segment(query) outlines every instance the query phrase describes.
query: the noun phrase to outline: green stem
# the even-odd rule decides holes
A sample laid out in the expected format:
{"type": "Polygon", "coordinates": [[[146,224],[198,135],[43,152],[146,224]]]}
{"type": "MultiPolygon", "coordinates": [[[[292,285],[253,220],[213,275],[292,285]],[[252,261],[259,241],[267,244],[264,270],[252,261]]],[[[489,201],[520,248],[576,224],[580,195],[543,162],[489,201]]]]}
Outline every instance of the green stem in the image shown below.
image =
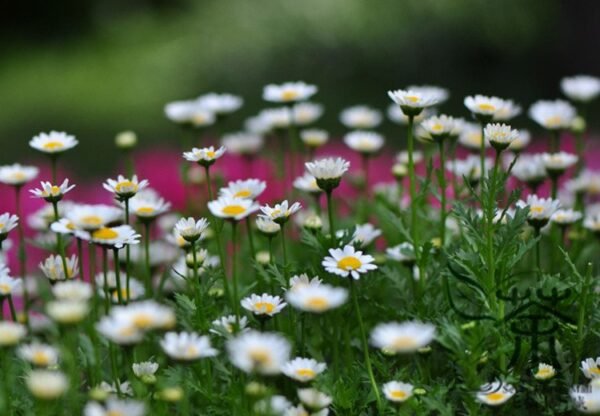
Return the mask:
{"type": "Polygon", "coordinates": [[[281,231],[280,231],[282,247],[283,261],[283,266],[284,278],[287,286],[289,281],[288,262],[287,249],[286,242],[285,227],[285,223],[282,223],[281,226],[281,231]]]}
{"type": "Polygon", "coordinates": [[[103,287],[105,299],[105,313],[108,314],[110,309],[110,303],[111,299],[109,291],[108,282],[108,262],[107,249],[104,247],[102,247],[102,252],[103,274],[103,287]]]}
{"type": "Polygon", "coordinates": [[[332,195],[332,190],[328,190],[327,192],[326,190],[327,204],[328,214],[329,228],[331,237],[331,241],[334,242],[336,241],[336,232],[334,224],[333,208],[332,195]]]}
{"type": "MultiPolygon", "coordinates": [[[[481,121],[480,126],[481,133],[480,154],[480,171],[481,179],[482,181],[485,176],[485,158],[486,154],[485,141],[485,132],[484,134],[485,127],[485,123],[481,121]]],[[[483,196],[483,186],[481,190],[483,196]]]]}
{"type": "Polygon", "coordinates": [[[355,287],[354,279],[350,276],[350,287],[353,303],[359,326],[360,333],[365,363],[372,388],[376,398],[377,402],[378,409],[381,409],[382,407],[381,399],[379,389],[374,376],[370,359],[366,334],[358,301],[358,299],[355,287]]]}
{"type": "Polygon", "coordinates": [[[232,252],[231,261],[232,278],[233,288],[233,305],[238,325],[239,325],[239,309],[238,280],[236,262],[237,264],[237,221],[231,221],[232,252]]]}
{"type": "MultiPolygon", "coordinates": [[[[83,252],[82,241],[80,238],[76,238],[77,249],[78,255],[78,263],[79,271],[80,275],[79,276],[80,280],[84,280],[84,275],[83,256],[83,252]]],[[[91,275],[90,277],[90,281],[92,279],[91,275]]]]}
{"type": "Polygon", "coordinates": [[[417,215],[417,206],[416,201],[417,197],[416,188],[416,177],[414,159],[413,152],[414,154],[414,145],[413,130],[414,116],[408,116],[408,125],[407,129],[408,141],[408,160],[409,182],[409,186],[411,210],[411,236],[415,254],[418,262],[419,254],[418,234],[417,215]]]}
{"type": "Polygon", "coordinates": [[[250,217],[247,217],[245,221],[246,225],[246,228],[248,236],[248,240],[253,261],[256,259],[256,254],[254,242],[253,233],[250,220],[250,217]]]}
{"type": "Polygon", "coordinates": [[[27,324],[29,324],[29,298],[26,281],[26,262],[27,258],[26,253],[26,246],[24,230],[24,218],[22,214],[20,197],[21,185],[15,187],[15,194],[16,214],[19,219],[17,227],[18,232],[19,246],[18,256],[19,260],[19,273],[22,280],[23,296],[23,303],[24,319],[27,324]]]}
{"type": "Polygon", "coordinates": [[[441,201],[440,214],[440,231],[441,247],[443,248],[445,243],[446,223],[446,191],[445,168],[445,162],[444,141],[439,139],[438,146],[439,144],[440,166],[440,173],[439,173],[441,201]]]}
{"type": "MultiPolygon", "coordinates": [[[[117,291],[117,295],[119,304],[121,305],[123,304],[123,300],[121,287],[120,274],[119,253],[119,249],[115,248],[113,249],[114,259],[114,266],[115,276],[117,291]]],[[[129,292],[126,297],[129,298],[129,292]]]]}
{"type": "Polygon", "coordinates": [[[542,271],[541,266],[540,247],[541,243],[540,236],[540,228],[538,227],[534,227],[534,234],[536,239],[538,239],[536,243],[536,247],[535,251],[536,255],[536,265],[538,273],[538,274],[541,278],[542,271]]]}
{"type": "Polygon", "coordinates": [[[192,271],[193,269],[193,279],[194,283],[191,289],[195,292],[196,302],[197,317],[200,322],[201,318],[202,299],[201,290],[201,283],[198,272],[197,255],[196,246],[196,242],[193,242],[191,245],[193,264],[192,271]]]}
{"type": "MultiPolygon", "coordinates": [[[[125,266],[126,284],[126,291],[127,295],[126,304],[129,300],[130,290],[130,261],[131,263],[130,256],[130,246],[126,244],[125,250],[126,248],[126,262],[125,266]]],[[[124,201],[125,214],[124,212],[125,218],[125,224],[129,226],[129,221],[130,217],[129,212],[129,198],[124,201]]],[[[147,294],[150,294],[150,290],[146,287],[147,294]]]]}
{"type": "MultiPolygon", "coordinates": [[[[145,272],[146,277],[145,284],[148,298],[153,296],[152,291],[152,273],[150,261],[150,253],[151,225],[151,221],[144,221],[145,239],[144,238],[145,261],[145,272]]],[[[129,292],[129,288],[127,288],[128,294],[129,292]]],[[[126,282],[129,283],[129,280],[126,282]]],[[[129,248],[129,246],[126,247],[129,248]]]]}
{"type": "MultiPolygon", "coordinates": [[[[62,242],[62,233],[56,233],[57,245],[57,250],[61,258],[65,279],[70,279],[65,253],[65,249],[62,242]]],[[[54,219],[58,222],[60,218],[59,219],[58,202],[54,200],[52,203],[54,215],[54,219]]]]}
{"type": "Polygon", "coordinates": [[[17,320],[17,316],[11,293],[7,297],[12,319],[15,323],[17,320]]]}

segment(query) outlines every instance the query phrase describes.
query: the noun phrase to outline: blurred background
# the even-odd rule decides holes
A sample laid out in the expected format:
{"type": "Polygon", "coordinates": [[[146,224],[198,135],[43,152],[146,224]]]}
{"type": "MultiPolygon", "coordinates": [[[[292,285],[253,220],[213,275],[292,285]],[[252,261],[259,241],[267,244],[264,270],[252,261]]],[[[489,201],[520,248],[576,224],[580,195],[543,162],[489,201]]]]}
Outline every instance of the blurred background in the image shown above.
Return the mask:
{"type": "MultiPolygon", "coordinates": [[[[63,130],[77,136],[81,143],[77,150],[64,156],[74,171],[91,176],[114,167],[117,151],[113,146],[115,133],[128,129],[136,131],[142,146],[168,145],[179,148],[182,133],[162,115],[165,102],[194,97],[210,91],[235,93],[245,97],[245,107],[227,120],[225,131],[238,130],[245,119],[268,105],[261,100],[262,87],[267,83],[300,80],[319,85],[320,90],[313,100],[324,104],[327,112],[318,126],[330,129],[334,135],[345,131],[338,122],[339,111],[346,106],[362,103],[385,109],[390,102],[385,91],[416,83],[437,84],[451,89],[452,97],[442,110],[453,115],[468,116],[461,102],[466,94],[483,93],[514,99],[526,108],[536,99],[560,97],[559,78],[577,73],[600,75],[600,1],[568,0],[280,0],[260,1],[238,0],[60,0],[6,3],[0,16],[0,43],[3,56],[0,68],[0,164],[30,161],[34,157],[27,144],[30,138],[41,131],[63,130]]],[[[399,128],[388,122],[380,129],[391,140],[399,128]]],[[[523,114],[514,123],[516,127],[528,127],[540,133],[523,114]]]]}

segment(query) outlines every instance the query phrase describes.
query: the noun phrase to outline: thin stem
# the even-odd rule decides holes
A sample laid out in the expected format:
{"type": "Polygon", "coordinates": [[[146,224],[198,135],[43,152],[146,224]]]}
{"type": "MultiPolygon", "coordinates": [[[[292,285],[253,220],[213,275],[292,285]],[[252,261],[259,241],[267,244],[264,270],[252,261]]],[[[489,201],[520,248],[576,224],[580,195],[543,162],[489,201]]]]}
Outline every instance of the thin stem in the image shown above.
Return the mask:
{"type": "Polygon", "coordinates": [[[407,132],[408,138],[408,160],[409,182],[409,188],[411,203],[411,236],[415,254],[418,260],[419,252],[418,235],[419,237],[417,222],[417,210],[416,201],[417,197],[416,188],[416,177],[414,159],[414,143],[413,132],[414,116],[408,115],[408,122],[407,132]]]}
{"type": "Polygon", "coordinates": [[[28,324],[29,320],[29,316],[28,312],[29,308],[29,298],[26,281],[26,259],[27,261],[24,228],[23,224],[24,220],[22,214],[20,196],[21,186],[15,186],[15,194],[16,214],[19,219],[17,227],[18,232],[19,244],[18,259],[19,257],[19,273],[22,280],[24,320],[28,324]]]}
{"type": "Polygon", "coordinates": [[[103,274],[103,287],[105,299],[105,313],[108,314],[110,309],[110,297],[108,283],[108,262],[107,249],[104,247],[102,247],[102,252],[103,274]]]}
{"type": "Polygon", "coordinates": [[[288,263],[287,251],[286,242],[285,227],[285,223],[282,223],[281,226],[281,232],[280,230],[281,238],[282,249],[283,259],[283,266],[284,278],[287,286],[289,280],[288,263]]]}
{"type": "Polygon", "coordinates": [[[439,140],[438,144],[439,146],[440,163],[439,180],[441,198],[440,217],[440,231],[441,247],[444,247],[445,242],[446,222],[446,191],[445,168],[444,140],[439,140]]]}
{"type": "Polygon", "coordinates": [[[250,220],[250,217],[247,217],[245,221],[246,225],[246,228],[248,236],[248,240],[253,261],[254,260],[256,259],[256,254],[254,242],[253,233],[250,220]]]}
{"type": "Polygon", "coordinates": [[[358,321],[365,363],[372,388],[376,398],[377,402],[378,409],[381,409],[381,399],[379,389],[374,377],[374,376],[370,359],[366,334],[358,301],[356,290],[354,286],[354,279],[350,276],[350,284],[351,294],[353,301],[355,311],[358,321]]]}
{"type": "Polygon", "coordinates": [[[17,320],[17,316],[11,293],[7,297],[11,315],[12,320],[16,322],[17,320]]]}
{"type": "MultiPolygon", "coordinates": [[[[126,284],[126,288],[127,298],[126,303],[129,299],[130,287],[130,269],[129,271],[130,263],[130,246],[126,244],[125,250],[126,248],[126,262],[125,266],[126,284]]],[[[125,199],[124,203],[125,213],[124,211],[125,221],[125,225],[129,225],[130,216],[129,213],[129,199],[125,199]]],[[[150,296],[150,290],[147,286],[146,291],[150,296]]]]}
{"type": "MultiPolygon", "coordinates": [[[[146,277],[145,284],[148,297],[152,297],[152,273],[150,261],[150,247],[151,231],[150,233],[151,225],[151,221],[144,221],[145,236],[144,240],[145,260],[145,265],[146,277]]],[[[129,287],[127,290],[129,291],[129,287]]]]}
{"type": "MultiPolygon", "coordinates": [[[[57,245],[57,250],[61,258],[65,279],[69,279],[70,275],[67,264],[66,260],[65,251],[62,241],[62,233],[56,233],[57,245]]],[[[58,201],[53,201],[52,203],[55,221],[59,221],[58,201]]]]}
{"type": "Polygon", "coordinates": [[[201,289],[201,283],[198,272],[198,266],[196,246],[196,242],[192,242],[191,247],[193,264],[192,268],[193,272],[193,278],[194,284],[192,285],[192,289],[195,293],[196,300],[197,306],[196,304],[197,316],[200,321],[201,315],[202,300],[201,289]]]}
{"type": "Polygon", "coordinates": [[[328,214],[329,228],[332,242],[336,240],[336,232],[334,224],[333,207],[332,196],[332,192],[333,191],[330,190],[326,191],[327,203],[328,214]]]}
{"type": "Polygon", "coordinates": [[[540,235],[540,227],[534,227],[534,233],[536,240],[537,238],[535,253],[536,251],[536,266],[538,271],[538,275],[541,276],[542,271],[541,269],[540,244],[541,246],[540,235]]]}
{"type": "MultiPolygon", "coordinates": [[[[120,276],[119,253],[119,249],[115,248],[113,249],[114,259],[114,266],[115,276],[117,291],[117,295],[119,304],[123,304],[123,299],[121,285],[120,276]]],[[[129,298],[129,293],[127,293],[127,298],[129,298]]]]}
{"type": "MultiPolygon", "coordinates": [[[[80,238],[76,238],[77,249],[78,255],[78,263],[80,274],[79,276],[80,280],[84,280],[84,275],[83,256],[83,252],[82,241],[80,238]]],[[[90,275],[90,281],[92,277],[90,275]]]]}
{"type": "Polygon", "coordinates": [[[551,178],[551,197],[552,199],[556,199],[557,198],[558,188],[558,182],[559,178],[558,175],[552,175],[551,178]]]}
{"type": "MultiPolygon", "coordinates": [[[[483,179],[485,175],[485,158],[486,154],[485,141],[485,132],[484,134],[485,127],[485,123],[481,121],[480,125],[481,133],[480,154],[480,170],[481,178],[483,179]]],[[[483,186],[480,191],[483,192],[483,186]]]]}
{"type": "Polygon", "coordinates": [[[237,261],[237,221],[231,221],[231,225],[232,249],[231,264],[233,288],[233,304],[234,310],[238,324],[239,326],[239,305],[238,284],[237,269],[236,265],[237,261]]]}
{"type": "Polygon", "coordinates": [[[211,201],[213,200],[213,196],[211,180],[210,171],[210,167],[208,166],[204,166],[205,168],[205,178],[207,186],[208,196],[209,200],[211,201]]]}

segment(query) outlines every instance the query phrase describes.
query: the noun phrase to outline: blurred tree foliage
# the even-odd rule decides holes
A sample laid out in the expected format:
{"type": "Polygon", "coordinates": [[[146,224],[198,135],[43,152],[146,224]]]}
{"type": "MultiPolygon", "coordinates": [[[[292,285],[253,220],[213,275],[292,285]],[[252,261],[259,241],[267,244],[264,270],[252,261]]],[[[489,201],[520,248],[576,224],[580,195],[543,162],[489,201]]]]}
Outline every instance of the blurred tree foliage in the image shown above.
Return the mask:
{"type": "MultiPolygon", "coordinates": [[[[40,131],[60,129],[77,135],[83,145],[70,162],[93,169],[99,152],[111,154],[114,133],[124,129],[136,130],[144,143],[178,143],[178,131],[165,120],[161,112],[166,101],[193,97],[212,90],[242,94],[246,99],[245,109],[228,121],[227,129],[238,129],[244,119],[266,105],[260,99],[263,84],[300,79],[321,86],[317,98],[328,110],[322,124],[336,133],[343,132],[336,119],[341,107],[364,102],[383,109],[388,103],[385,90],[413,83],[434,83],[450,88],[454,97],[444,110],[465,116],[461,98],[468,93],[484,93],[513,98],[525,105],[538,98],[559,97],[558,80],[567,74],[600,72],[599,41],[600,1],[561,0],[303,0],[147,0],[119,1],[67,0],[40,2],[12,2],[0,17],[0,43],[4,54],[0,68],[0,140],[11,145],[3,147],[0,164],[24,158],[29,138],[40,131]]],[[[382,129],[390,136],[396,131],[389,124],[382,129]]],[[[522,118],[521,125],[530,123],[522,118]]]]}

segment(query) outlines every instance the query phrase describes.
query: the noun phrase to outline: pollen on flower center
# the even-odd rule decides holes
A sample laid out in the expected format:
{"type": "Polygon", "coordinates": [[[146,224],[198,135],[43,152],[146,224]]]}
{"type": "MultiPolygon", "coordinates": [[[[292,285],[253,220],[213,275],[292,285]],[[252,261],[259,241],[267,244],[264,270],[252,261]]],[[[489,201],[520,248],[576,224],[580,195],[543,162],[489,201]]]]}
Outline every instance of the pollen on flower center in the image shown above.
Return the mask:
{"type": "Polygon", "coordinates": [[[317,374],[312,369],[308,368],[301,368],[296,370],[296,374],[300,376],[307,377],[313,377],[317,374]]]}
{"type": "Polygon", "coordinates": [[[600,374],[600,368],[597,367],[593,367],[589,369],[589,371],[595,374],[600,374]]]}
{"type": "Polygon", "coordinates": [[[270,313],[275,309],[275,307],[272,303],[266,302],[259,302],[255,303],[255,308],[259,311],[263,312],[270,313]]]}
{"type": "Polygon", "coordinates": [[[55,150],[60,149],[64,147],[63,143],[58,141],[49,141],[43,145],[44,148],[48,150],[55,150]]]}
{"type": "Polygon", "coordinates": [[[390,396],[396,399],[402,399],[406,398],[407,394],[404,391],[400,390],[394,390],[390,392],[390,396]]]}
{"type": "Polygon", "coordinates": [[[147,314],[140,314],[136,316],[135,316],[133,320],[134,325],[137,327],[142,329],[150,327],[150,326],[153,322],[153,320],[151,316],[147,314]]]}
{"type": "Polygon", "coordinates": [[[321,310],[326,308],[329,304],[328,300],[326,298],[322,297],[313,297],[308,300],[306,304],[313,308],[321,310]]]}
{"type": "Polygon", "coordinates": [[[291,90],[287,90],[282,92],[282,98],[285,100],[292,100],[296,98],[298,94],[297,93],[296,91],[291,90]]]}
{"type": "Polygon", "coordinates": [[[141,207],[137,209],[137,213],[140,214],[144,214],[148,215],[149,214],[153,214],[155,211],[153,207],[149,207],[141,207]]]}
{"type": "Polygon", "coordinates": [[[553,126],[560,125],[562,120],[561,121],[561,117],[557,115],[553,116],[546,119],[546,124],[550,126],[553,126]]]}
{"type": "Polygon", "coordinates": [[[31,358],[31,361],[35,364],[39,366],[43,366],[48,364],[48,357],[44,352],[40,351],[36,351],[31,358]]]}
{"type": "Polygon", "coordinates": [[[269,363],[271,359],[269,354],[268,351],[266,351],[262,349],[258,349],[250,352],[249,355],[251,359],[251,360],[260,365],[265,365],[269,363]]]}
{"type": "Polygon", "coordinates": [[[411,95],[413,96],[406,96],[406,100],[407,98],[410,102],[415,103],[419,101],[419,97],[417,96],[411,95]]]}
{"type": "Polygon", "coordinates": [[[117,192],[121,192],[126,191],[126,192],[137,191],[137,185],[129,180],[125,180],[116,184],[115,189],[117,192]]]}
{"type": "Polygon", "coordinates": [[[496,107],[494,105],[487,103],[482,103],[478,105],[478,108],[483,111],[495,111],[496,107]]]}
{"type": "Polygon", "coordinates": [[[499,401],[505,398],[505,394],[501,392],[494,392],[492,393],[487,394],[487,399],[491,401],[499,401]]]}
{"type": "Polygon", "coordinates": [[[186,351],[186,355],[189,357],[193,357],[197,355],[198,353],[198,349],[195,345],[191,345],[187,347],[186,351]]]}
{"type": "Polygon", "coordinates": [[[347,256],[339,260],[337,264],[338,267],[343,270],[355,270],[361,267],[362,265],[361,261],[355,257],[351,256],[347,256]]]}
{"type": "Polygon", "coordinates": [[[206,156],[211,159],[213,159],[216,155],[217,154],[213,151],[210,151],[210,150],[206,152],[206,156]]]}
{"type": "Polygon", "coordinates": [[[410,348],[415,346],[416,344],[415,340],[413,338],[404,336],[406,337],[399,337],[394,340],[392,344],[394,347],[399,348],[410,348]]]}
{"type": "Polygon", "coordinates": [[[91,226],[103,224],[102,223],[102,219],[98,216],[93,215],[87,216],[81,218],[81,222],[87,225],[93,225],[91,226]]]}
{"type": "Polygon", "coordinates": [[[537,205],[535,206],[531,206],[530,208],[530,212],[535,213],[543,213],[544,209],[542,206],[537,205]]]}
{"type": "Polygon", "coordinates": [[[222,213],[228,215],[233,216],[243,214],[246,210],[243,206],[239,205],[228,205],[222,208],[222,213]]]}
{"type": "Polygon", "coordinates": [[[23,180],[27,177],[26,176],[23,172],[17,171],[19,172],[15,172],[12,174],[12,178],[16,180],[23,180]]]}
{"type": "Polygon", "coordinates": [[[241,198],[247,198],[251,196],[252,194],[252,192],[246,188],[235,193],[234,197],[241,198]]]}
{"type": "Polygon", "coordinates": [[[11,289],[9,285],[7,284],[0,284],[0,293],[9,293],[11,289]]]}
{"type": "Polygon", "coordinates": [[[100,229],[93,232],[93,237],[99,239],[103,239],[107,240],[116,238],[119,234],[115,231],[109,228],[104,227],[100,229]]]}
{"type": "Polygon", "coordinates": [[[59,187],[55,185],[53,186],[52,186],[50,190],[50,194],[55,195],[61,194],[60,193],[60,187],[59,187]]]}

